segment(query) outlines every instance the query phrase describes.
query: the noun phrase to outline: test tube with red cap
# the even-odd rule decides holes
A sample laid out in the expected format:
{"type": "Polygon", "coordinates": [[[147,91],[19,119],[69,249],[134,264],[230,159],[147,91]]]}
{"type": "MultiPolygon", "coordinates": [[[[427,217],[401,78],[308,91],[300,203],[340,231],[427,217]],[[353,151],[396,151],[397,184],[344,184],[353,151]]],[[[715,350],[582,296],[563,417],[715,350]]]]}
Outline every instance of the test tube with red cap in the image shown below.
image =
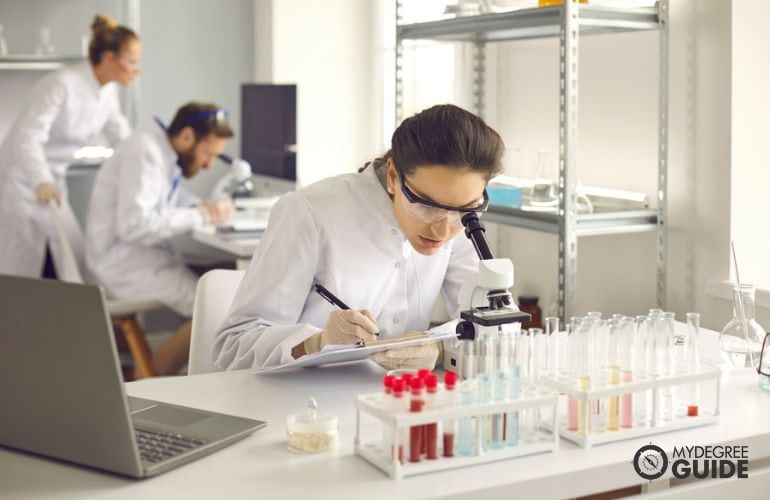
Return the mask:
{"type": "MultiPolygon", "coordinates": [[[[441,407],[446,408],[454,408],[458,406],[458,393],[456,392],[457,374],[454,372],[446,371],[444,374],[444,386],[445,390],[441,407]]],[[[454,419],[443,420],[443,457],[453,457],[455,444],[456,420],[454,419]]]]}
{"type": "MultiPolygon", "coordinates": [[[[424,425],[416,425],[409,428],[409,462],[419,462],[421,458],[424,425]]],[[[409,411],[413,413],[417,413],[422,412],[425,404],[425,400],[423,395],[424,381],[419,378],[411,379],[411,395],[409,411]]]]}
{"type": "MultiPolygon", "coordinates": [[[[432,422],[424,426],[424,439],[425,443],[424,447],[428,459],[434,459],[438,458],[437,444],[438,432],[438,422],[432,422]]],[[[430,410],[438,408],[439,404],[438,397],[438,376],[434,374],[428,374],[425,378],[426,389],[425,400],[425,409],[430,410]]]]}
{"type": "MultiPolygon", "coordinates": [[[[396,414],[405,413],[408,409],[409,402],[404,393],[405,389],[405,385],[403,379],[395,379],[393,383],[392,392],[391,413],[396,414]]],[[[405,441],[405,435],[396,435],[393,440],[391,450],[391,459],[397,450],[398,458],[399,462],[403,463],[403,448],[405,441]]]]}

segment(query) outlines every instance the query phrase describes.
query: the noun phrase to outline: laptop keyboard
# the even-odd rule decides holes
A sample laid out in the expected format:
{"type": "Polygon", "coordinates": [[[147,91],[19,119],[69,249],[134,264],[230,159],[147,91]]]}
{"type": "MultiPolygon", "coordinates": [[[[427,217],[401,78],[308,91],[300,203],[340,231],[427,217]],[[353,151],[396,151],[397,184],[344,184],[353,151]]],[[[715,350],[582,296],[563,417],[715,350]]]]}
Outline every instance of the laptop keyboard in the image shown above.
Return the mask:
{"type": "Polygon", "coordinates": [[[175,433],[135,428],[135,436],[139,449],[141,460],[155,463],[169,459],[180,454],[192,450],[208,443],[207,441],[175,433]]]}

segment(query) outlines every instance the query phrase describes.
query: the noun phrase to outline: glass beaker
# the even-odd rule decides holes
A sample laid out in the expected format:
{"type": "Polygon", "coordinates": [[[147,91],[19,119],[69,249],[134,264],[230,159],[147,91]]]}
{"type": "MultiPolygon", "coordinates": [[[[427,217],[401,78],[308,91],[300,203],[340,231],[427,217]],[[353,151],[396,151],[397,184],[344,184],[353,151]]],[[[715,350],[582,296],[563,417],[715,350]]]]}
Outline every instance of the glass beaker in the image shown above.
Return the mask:
{"type": "Polygon", "coordinates": [[[762,345],[766,332],[754,319],[755,287],[749,284],[737,284],[733,286],[734,292],[733,317],[725,326],[720,334],[720,349],[723,359],[729,362],[734,366],[741,368],[758,366],[762,345]]]}

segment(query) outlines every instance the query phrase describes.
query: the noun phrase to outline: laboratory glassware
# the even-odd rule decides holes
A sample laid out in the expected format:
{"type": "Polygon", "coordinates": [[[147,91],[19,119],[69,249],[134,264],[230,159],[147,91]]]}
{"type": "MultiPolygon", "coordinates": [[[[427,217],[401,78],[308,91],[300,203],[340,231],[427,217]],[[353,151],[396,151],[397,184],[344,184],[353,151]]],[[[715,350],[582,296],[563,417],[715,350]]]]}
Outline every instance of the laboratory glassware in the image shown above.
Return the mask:
{"type": "MultiPolygon", "coordinates": [[[[700,317],[700,313],[691,312],[686,313],[687,329],[684,337],[684,341],[686,352],[686,367],[687,371],[692,372],[698,371],[700,367],[699,347],[700,339],[699,323],[700,317]]],[[[688,416],[698,416],[699,410],[699,384],[696,382],[689,384],[686,388],[686,398],[685,402],[686,408],[686,412],[688,416]]]]}
{"type": "Polygon", "coordinates": [[[338,417],[332,414],[319,413],[315,398],[310,398],[306,411],[287,416],[288,448],[293,451],[310,453],[330,451],[337,447],[338,435],[338,417]]]}
{"type": "MultiPolygon", "coordinates": [[[[423,449],[425,450],[427,458],[432,460],[438,458],[438,422],[432,422],[424,426],[424,442],[423,449]]],[[[427,411],[439,408],[438,389],[438,375],[430,373],[425,378],[426,391],[425,398],[425,410],[427,411]]]]}
{"type": "MultiPolygon", "coordinates": [[[[409,462],[419,462],[421,459],[421,454],[424,431],[424,425],[416,425],[409,428],[409,462]]],[[[423,411],[425,404],[425,399],[423,395],[423,390],[424,384],[423,379],[417,378],[411,380],[411,396],[409,410],[412,413],[417,413],[423,411]]]]}
{"type": "Polygon", "coordinates": [[[45,55],[49,55],[54,53],[55,51],[50,39],[50,30],[45,27],[41,27],[39,33],[39,40],[38,44],[36,48],[36,54],[45,55]]]}
{"type": "MultiPolygon", "coordinates": [[[[443,394],[443,402],[441,406],[445,408],[453,408],[458,406],[458,394],[456,390],[457,374],[454,372],[446,371],[444,374],[444,385],[445,391],[443,394]]],[[[455,418],[443,421],[443,457],[454,457],[455,442],[456,422],[455,418]]]]}
{"type": "Polygon", "coordinates": [[[545,371],[548,373],[556,373],[560,367],[559,356],[560,358],[560,347],[559,342],[560,338],[559,329],[559,317],[546,317],[544,321],[545,330],[545,334],[547,337],[546,344],[547,357],[545,371]]]}
{"type": "Polygon", "coordinates": [[[758,324],[754,318],[755,290],[754,286],[749,284],[736,284],[733,288],[734,292],[733,317],[725,326],[720,333],[720,350],[723,358],[734,366],[739,368],[752,367],[757,368],[762,344],[766,334],[765,330],[758,324]]]}
{"type": "Polygon", "coordinates": [[[759,387],[770,392],[770,334],[766,334],[764,339],[760,356],[758,372],[759,374],[759,387]]]}
{"type": "Polygon", "coordinates": [[[0,24],[0,56],[6,56],[9,54],[7,42],[4,35],[4,29],[3,25],[0,24]]]}
{"type": "MultiPolygon", "coordinates": [[[[474,423],[475,421],[473,417],[466,416],[459,419],[456,450],[459,455],[469,456],[475,454],[475,440],[474,423]]],[[[461,381],[459,390],[460,394],[460,405],[463,407],[469,407],[475,405],[475,379],[461,381]]]]}

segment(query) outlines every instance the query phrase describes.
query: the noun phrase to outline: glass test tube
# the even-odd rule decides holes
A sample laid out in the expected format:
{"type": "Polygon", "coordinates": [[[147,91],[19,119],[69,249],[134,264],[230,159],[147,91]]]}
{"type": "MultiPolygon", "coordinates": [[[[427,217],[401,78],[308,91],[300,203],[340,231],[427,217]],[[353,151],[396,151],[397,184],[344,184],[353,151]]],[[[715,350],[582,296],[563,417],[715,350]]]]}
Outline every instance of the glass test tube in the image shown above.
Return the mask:
{"type": "MultiPolygon", "coordinates": [[[[428,459],[438,459],[438,422],[433,422],[424,425],[424,443],[423,448],[428,459]]],[[[439,407],[438,390],[438,375],[430,373],[425,378],[426,393],[425,396],[425,410],[431,410],[439,407]]]]}
{"type": "MultiPolygon", "coordinates": [[[[608,383],[612,386],[616,386],[620,384],[621,380],[621,369],[620,352],[622,331],[624,327],[624,320],[622,315],[613,315],[612,319],[609,325],[607,346],[608,348],[608,362],[609,366],[608,383]]],[[[620,396],[610,396],[609,401],[608,430],[613,431],[619,430],[620,424],[620,396]]]]}
{"type": "MultiPolygon", "coordinates": [[[[481,345],[480,368],[477,377],[477,401],[479,405],[487,404],[491,401],[493,396],[494,374],[496,365],[497,355],[496,344],[498,339],[496,333],[494,335],[487,333],[482,340],[481,345]]],[[[486,450],[491,445],[492,425],[493,416],[489,415],[480,415],[477,419],[480,431],[481,449],[486,450]]]]}
{"type": "MultiPolygon", "coordinates": [[[[687,326],[686,344],[687,350],[687,359],[688,371],[691,373],[698,372],[700,368],[700,359],[699,355],[700,341],[699,323],[700,313],[689,312],[686,314],[687,326]]],[[[698,416],[699,412],[699,402],[700,398],[698,381],[689,385],[686,398],[687,412],[687,416],[698,416]]]]}
{"type": "MultiPolygon", "coordinates": [[[[405,384],[403,379],[396,379],[393,383],[392,406],[391,406],[393,414],[406,413],[409,406],[409,400],[404,396],[405,388],[405,384]]],[[[404,431],[394,436],[393,443],[393,447],[391,453],[391,459],[394,459],[397,455],[399,463],[403,463],[403,449],[406,438],[404,431]]]]}
{"type": "MultiPolygon", "coordinates": [[[[442,407],[447,408],[456,408],[459,404],[459,395],[456,390],[457,374],[453,372],[447,371],[444,374],[444,383],[445,390],[443,394],[443,398],[442,407]]],[[[453,457],[455,448],[455,435],[457,423],[455,419],[451,419],[443,421],[443,457],[453,457]]]]}
{"type": "MultiPolygon", "coordinates": [[[[457,453],[460,455],[469,456],[475,454],[475,441],[474,418],[467,416],[459,419],[457,439],[457,453]]],[[[475,379],[461,381],[459,388],[460,398],[460,405],[463,407],[473,406],[475,403],[475,379]]]]}
{"type": "MultiPolygon", "coordinates": [[[[421,454],[424,430],[424,425],[416,425],[409,428],[409,462],[419,462],[421,459],[421,454]]],[[[423,389],[424,383],[422,379],[416,378],[411,380],[411,395],[409,411],[415,413],[422,412],[425,404],[425,400],[423,394],[423,389]]]]}
{"type": "Polygon", "coordinates": [[[560,355],[559,342],[560,338],[559,331],[559,317],[545,317],[545,334],[547,337],[547,353],[546,372],[553,375],[557,374],[560,368],[560,364],[559,359],[560,355]]]}
{"type": "MultiPolygon", "coordinates": [[[[583,342],[581,330],[583,318],[572,317],[568,327],[568,348],[569,358],[568,369],[571,376],[575,377],[576,385],[580,389],[581,385],[580,374],[581,362],[583,354],[583,342]]],[[[580,400],[571,396],[568,399],[568,415],[567,430],[577,432],[580,430],[580,400]]]]}
{"type": "MultiPolygon", "coordinates": [[[[635,319],[631,317],[624,317],[620,332],[619,345],[620,366],[621,374],[621,383],[626,384],[633,381],[634,346],[635,319]]],[[[620,426],[623,428],[633,428],[633,412],[634,400],[633,393],[629,391],[621,396],[620,407],[620,426]]]]}
{"type": "MultiPolygon", "coordinates": [[[[509,335],[507,331],[501,328],[498,332],[498,336],[496,344],[496,364],[492,384],[492,397],[494,402],[500,402],[505,400],[509,382],[509,354],[510,348],[509,335]]],[[[497,414],[492,416],[492,433],[490,445],[493,448],[502,448],[505,444],[506,422],[507,418],[506,414],[497,414]]]]}
{"type": "MultiPolygon", "coordinates": [[[[650,319],[648,315],[639,315],[635,317],[634,333],[635,337],[634,342],[634,377],[638,379],[650,379],[652,370],[650,362],[655,358],[650,353],[653,349],[653,344],[651,336],[650,319]]],[[[634,412],[636,419],[635,421],[636,425],[644,426],[651,425],[651,415],[650,411],[652,400],[652,391],[648,389],[642,392],[634,401],[636,408],[634,412]]]]}
{"type": "MultiPolygon", "coordinates": [[[[660,326],[660,333],[663,345],[663,349],[661,351],[663,355],[663,365],[662,372],[667,376],[671,376],[675,373],[674,364],[675,337],[674,333],[675,325],[675,315],[671,312],[665,312],[661,315],[660,326]]],[[[676,403],[673,386],[669,385],[662,388],[663,406],[663,416],[664,420],[671,420],[674,418],[676,403]]]]}
{"type": "MultiPolygon", "coordinates": [[[[518,445],[519,429],[519,424],[518,411],[513,411],[507,413],[506,420],[505,438],[507,446],[514,446],[518,445]]],[[[520,394],[519,377],[520,379],[520,367],[516,364],[511,364],[509,371],[509,399],[513,401],[518,399],[520,394]]]]}

